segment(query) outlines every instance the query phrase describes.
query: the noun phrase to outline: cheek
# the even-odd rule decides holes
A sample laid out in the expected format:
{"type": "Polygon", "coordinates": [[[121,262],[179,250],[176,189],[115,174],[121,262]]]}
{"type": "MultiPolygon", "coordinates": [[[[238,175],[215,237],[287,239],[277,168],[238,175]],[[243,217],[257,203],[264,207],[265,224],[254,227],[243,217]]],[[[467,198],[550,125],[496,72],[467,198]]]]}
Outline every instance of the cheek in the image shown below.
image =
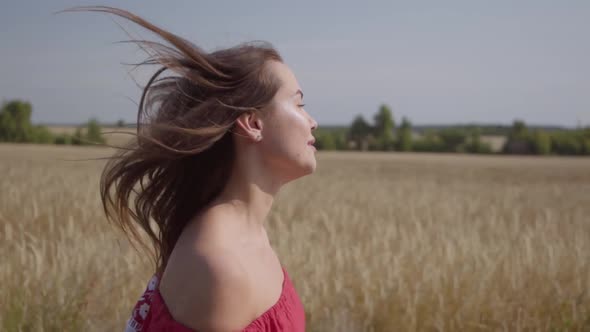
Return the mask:
{"type": "Polygon", "coordinates": [[[296,148],[296,141],[300,140],[297,133],[292,126],[278,126],[272,129],[272,133],[268,137],[268,148],[276,154],[287,154],[292,152],[292,150],[296,148]]]}
{"type": "Polygon", "coordinates": [[[309,136],[308,122],[304,115],[296,105],[292,105],[289,103],[284,103],[276,109],[275,117],[272,120],[271,126],[280,133],[299,136],[309,136]]]}
{"type": "Polygon", "coordinates": [[[269,138],[267,146],[272,154],[299,154],[302,150],[306,148],[306,140],[309,135],[307,127],[307,122],[304,116],[296,109],[286,107],[276,110],[282,113],[273,118],[273,121],[269,124],[267,136],[269,138]]]}

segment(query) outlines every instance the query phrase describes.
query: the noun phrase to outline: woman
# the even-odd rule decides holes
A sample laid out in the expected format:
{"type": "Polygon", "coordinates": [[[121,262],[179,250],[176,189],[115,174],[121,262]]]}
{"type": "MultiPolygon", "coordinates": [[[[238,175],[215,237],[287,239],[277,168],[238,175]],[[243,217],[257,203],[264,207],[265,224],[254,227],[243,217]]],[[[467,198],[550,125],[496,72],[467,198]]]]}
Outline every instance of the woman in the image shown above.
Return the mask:
{"type": "Polygon", "coordinates": [[[118,152],[106,165],[101,180],[101,196],[107,217],[136,239],[141,239],[136,226],[144,230],[155,250],[156,271],[145,292],[137,303],[127,326],[127,331],[304,331],[305,325],[303,306],[287,274],[270,244],[264,224],[276,194],[284,184],[314,172],[316,165],[313,132],[318,123],[303,109],[303,93],[294,75],[276,50],[268,43],[246,43],[230,48],[207,53],[184,39],[159,28],[130,12],[110,7],[74,7],[65,11],[95,11],[111,13],[130,20],[162,37],[170,46],[147,41],[133,40],[152,56],[142,64],[158,64],[162,67],[152,76],[143,92],[139,106],[137,140],[118,152]],[[178,75],[160,77],[166,69],[178,75]]]}

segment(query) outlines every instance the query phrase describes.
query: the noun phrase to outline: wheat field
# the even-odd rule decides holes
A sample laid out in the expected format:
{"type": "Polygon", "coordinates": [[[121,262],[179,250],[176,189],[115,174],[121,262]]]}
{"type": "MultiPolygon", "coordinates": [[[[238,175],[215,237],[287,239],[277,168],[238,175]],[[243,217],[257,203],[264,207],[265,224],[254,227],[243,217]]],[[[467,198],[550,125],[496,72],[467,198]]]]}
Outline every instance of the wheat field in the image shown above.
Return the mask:
{"type": "MultiPolygon", "coordinates": [[[[267,222],[272,243],[292,278],[306,308],[308,331],[590,331],[590,159],[377,153],[317,152],[317,172],[285,186],[276,200],[267,222]]],[[[152,273],[149,258],[134,252],[123,235],[104,220],[98,197],[98,181],[104,160],[72,161],[107,156],[113,151],[107,148],[58,146],[0,145],[0,331],[122,331],[132,308],[152,273]]]]}

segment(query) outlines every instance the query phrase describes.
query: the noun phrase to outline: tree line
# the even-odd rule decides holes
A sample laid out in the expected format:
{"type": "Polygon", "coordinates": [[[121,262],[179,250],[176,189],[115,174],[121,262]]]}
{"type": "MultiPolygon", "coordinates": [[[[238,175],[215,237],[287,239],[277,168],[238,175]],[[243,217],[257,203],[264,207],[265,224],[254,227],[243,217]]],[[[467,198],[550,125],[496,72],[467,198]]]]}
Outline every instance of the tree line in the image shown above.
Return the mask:
{"type": "Polygon", "coordinates": [[[575,130],[548,132],[541,130],[530,130],[523,121],[515,121],[508,135],[506,143],[503,148],[502,153],[519,154],[531,154],[548,155],[552,154],[563,155],[590,155],[590,127],[575,130]]]}
{"type": "Polygon", "coordinates": [[[458,152],[481,153],[492,153],[492,147],[481,140],[481,132],[480,128],[459,129],[451,127],[439,130],[427,130],[419,136],[413,129],[409,118],[403,117],[397,127],[391,108],[387,104],[382,104],[374,116],[372,125],[361,115],[356,116],[348,128],[333,128],[325,129],[319,128],[315,135],[318,149],[329,150],[391,151],[401,151],[408,152],[412,151],[425,152],[458,152]]]}
{"type": "Polygon", "coordinates": [[[32,106],[29,102],[18,100],[12,100],[7,102],[3,102],[0,108],[0,142],[59,144],[84,145],[106,143],[102,135],[100,125],[96,119],[91,119],[83,126],[79,126],[73,134],[62,133],[58,134],[52,133],[46,126],[40,125],[33,125],[31,122],[32,106]]]}
{"type": "MultiPolygon", "coordinates": [[[[516,120],[508,130],[499,127],[483,128],[476,126],[459,126],[415,131],[409,118],[403,117],[398,126],[391,109],[387,104],[381,104],[370,123],[361,115],[357,115],[348,127],[319,128],[314,134],[316,138],[316,145],[319,150],[335,150],[445,152],[475,153],[488,154],[494,152],[490,144],[482,140],[482,132],[487,133],[505,134],[506,140],[500,152],[505,154],[576,155],[590,155],[590,127],[573,130],[553,130],[529,129],[523,121],[516,120]]],[[[85,125],[77,127],[73,134],[62,133],[54,134],[45,126],[31,124],[32,106],[29,102],[18,100],[3,102],[0,111],[0,142],[19,142],[81,145],[105,143],[99,123],[96,119],[90,119],[85,125]]],[[[125,127],[124,121],[119,120],[116,126],[125,127]]]]}
{"type": "Polygon", "coordinates": [[[369,123],[362,115],[357,115],[348,127],[319,128],[315,133],[318,150],[341,150],[386,151],[448,152],[489,154],[494,152],[490,144],[482,140],[482,133],[501,135],[507,138],[500,152],[505,154],[574,155],[590,155],[590,127],[573,130],[558,130],[554,128],[550,130],[534,129],[528,129],[525,123],[519,120],[514,121],[511,127],[505,130],[499,127],[491,128],[481,128],[477,126],[460,126],[423,130],[419,133],[413,129],[411,122],[404,116],[397,127],[391,108],[387,104],[382,104],[373,117],[373,123],[369,123]]]}

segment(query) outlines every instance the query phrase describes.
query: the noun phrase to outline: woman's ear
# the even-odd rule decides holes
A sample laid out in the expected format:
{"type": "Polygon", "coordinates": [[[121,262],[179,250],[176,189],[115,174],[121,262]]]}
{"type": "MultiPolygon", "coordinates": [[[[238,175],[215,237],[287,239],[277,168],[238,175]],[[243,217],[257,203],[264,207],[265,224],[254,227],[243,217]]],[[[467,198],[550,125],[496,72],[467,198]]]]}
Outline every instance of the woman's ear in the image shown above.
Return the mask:
{"type": "Polygon", "coordinates": [[[255,112],[246,112],[240,115],[236,120],[235,125],[239,135],[256,141],[260,141],[262,137],[263,122],[260,116],[255,112]]]}

